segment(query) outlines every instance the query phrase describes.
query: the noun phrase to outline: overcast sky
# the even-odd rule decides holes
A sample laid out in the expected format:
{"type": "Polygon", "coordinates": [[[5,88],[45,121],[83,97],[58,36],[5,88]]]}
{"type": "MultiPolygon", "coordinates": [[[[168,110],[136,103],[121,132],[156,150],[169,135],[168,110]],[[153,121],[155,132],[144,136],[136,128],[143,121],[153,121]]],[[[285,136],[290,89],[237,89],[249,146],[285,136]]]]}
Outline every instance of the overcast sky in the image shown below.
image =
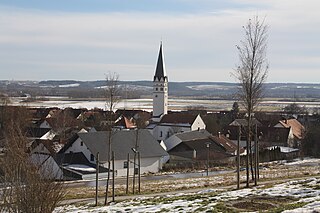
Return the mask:
{"type": "Polygon", "coordinates": [[[236,46],[243,37],[243,27],[249,19],[256,15],[266,19],[266,23],[270,26],[269,30],[268,51],[267,56],[270,66],[268,82],[320,82],[320,1],[316,0],[181,0],[29,0],[0,0],[0,80],[45,80],[62,79],[85,80],[103,80],[106,72],[117,72],[120,76],[120,80],[153,80],[160,42],[163,41],[165,62],[169,81],[212,81],[235,82],[234,78],[230,74],[238,62],[236,46]]]}

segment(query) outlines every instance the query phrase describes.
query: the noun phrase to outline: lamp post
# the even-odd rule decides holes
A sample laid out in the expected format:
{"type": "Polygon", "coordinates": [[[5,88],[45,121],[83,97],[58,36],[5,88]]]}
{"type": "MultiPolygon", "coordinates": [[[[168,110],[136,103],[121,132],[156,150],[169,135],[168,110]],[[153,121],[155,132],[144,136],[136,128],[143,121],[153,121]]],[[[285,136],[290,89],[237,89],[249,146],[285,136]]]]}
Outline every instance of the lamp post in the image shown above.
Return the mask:
{"type": "Polygon", "coordinates": [[[207,169],[206,173],[207,171],[207,176],[209,176],[209,153],[210,149],[209,151],[210,147],[210,143],[211,144],[209,141],[207,144],[206,142],[207,154],[207,169]]]}
{"type": "Polygon", "coordinates": [[[135,178],[136,170],[136,166],[138,166],[137,170],[138,176],[138,190],[140,194],[140,152],[134,148],[131,148],[131,149],[134,153],[134,163],[133,161],[134,166],[133,177],[133,195],[135,192],[135,178]],[[136,155],[138,155],[138,164],[136,164],[136,155]]]}

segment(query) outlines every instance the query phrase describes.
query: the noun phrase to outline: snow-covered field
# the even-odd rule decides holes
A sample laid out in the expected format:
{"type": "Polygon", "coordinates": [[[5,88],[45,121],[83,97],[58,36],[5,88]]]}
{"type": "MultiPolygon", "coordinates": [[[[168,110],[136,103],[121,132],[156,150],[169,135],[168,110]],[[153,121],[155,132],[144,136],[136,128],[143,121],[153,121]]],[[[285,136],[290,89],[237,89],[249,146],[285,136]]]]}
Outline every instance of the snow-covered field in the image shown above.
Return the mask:
{"type": "MultiPolygon", "coordinates": [[[[62,212],[166,212],[204,212],[208,210],[211,212],[230,212],[230,209],[239,212],[256,212],[264,210],[272,210],[272,212],[280,212],[286,210],[289,212],[312,212],[316,209],[320,213],[320,171],[320,159],[312,158],[305,158],[303,159],[295,159],[289,162],[285,161],[276,161],[262,164],[262,168],[260,172],[260,183],[258,187],[254,188],[229,191],[221,187],[229,185],[234,187],[236,183],[236,173],[232,172],[213,175],[208,177],[180,178],[169,178],[145,181],[141,186],[141,192],[149,194],[162,192],[167,192],[166,196],[146,197],[119,202],[106,207],[93,207],[93,204],[85,205],[69,205],[56,208],[55,213],[62,212]],[[275,184],[274,180],[281,180],[305,176],[302,180],[289,181],[282,184],[275,184]],[[187,190],[193,189],[191,193],[179,193],[175,191],[187,190]],[[206,190],[200,189],[206,188],[206,190]]],[[[70,191],[71,194],[78,194],[79,197],[94,198],[95,187],[88,187],[70,191]]],[[[125,184],[116,184],[116,194],[125,192],[125,184]]],[[[245,170],[241,174],[241,181],[245,182],[245,170]]],[[[99,190],[103,192],[104,188],[99,190]]]]}
{"type": "Polygon", "coordinates": [[[228,212],[232,210],[238,212],[257,212],[262,210],[283,209],[285,213],[294,212],[320,212],[320,178],[306,178],[306,179],[287,182],[282,184],[277,184],[270,187],[262,185],[260,187],[230,191],[224,191],[212,189],[203,190],[193,193],[182,193],[173,195],[161,196],[150,198],[143,197],[131,200],[119,202],[108,206],[98,207],[93,207],[92,203],[91,205],[76,206],[72,205],[57,207],[54,212],[56,213],[61,212],[93,212],[91,213],[100,212],[204,212],[208,210],[220,212],[228,212]],[[257,209],[253,208],[257,205],[257,209]]]}

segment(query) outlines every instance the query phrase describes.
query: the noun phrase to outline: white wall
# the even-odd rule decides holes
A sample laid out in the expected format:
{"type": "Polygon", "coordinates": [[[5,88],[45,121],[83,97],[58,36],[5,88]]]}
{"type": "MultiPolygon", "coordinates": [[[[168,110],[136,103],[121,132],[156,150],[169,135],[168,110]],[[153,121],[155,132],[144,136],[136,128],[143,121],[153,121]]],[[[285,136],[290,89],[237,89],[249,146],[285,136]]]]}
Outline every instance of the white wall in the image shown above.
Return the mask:
{"type": "Polygon", "coordinates": [[[206,126],[204,122],[200,116],[199,114],[194,121],[191,127],[191,131],[202,129],[205,129],[206,127],[206,126]]]}
{"type": "Polygon", "coordinates": [[[82,143],[81,145],[82,140],[79,138],[64,152],[67,153],[73,153],[82,152],[88,160],[90,162],[95,164],[95,158],[92,162],[91,159],[91,154],[90,150],[86,147],[85,143],[82,143]]]}
{"type": "Polygon", "coordinates": [[[33,163],[39,166],[40,166],[40,171],[43,177],[51,179],[62,179],[63,177],[63,173],[61,169],[55,161],[51,155],[45,154],[33,153],[30,157],[33,163]]]}
{"type": "Polygon", "coordinates": [[[186,132],[191,131],[191,128],[186,126],[187,125],[179,126],[179,124],[176,125],[172,124],[173,125],[159,125],[154,128],[152,133],[154,137],[158,140],[163,140],[163,141],[172,136],[173,134],[182,132],[186,132]]]}
{"type": "MultiPolygon", "coordinates": [[[[162,167],[161,158],[159,157],[156,157],[152,158],[141,158],[141,165],[140,170],[141,174],[150,173],[157,173],[162,167]]],[[[127,175],[127,168],[124,168],[124,162],[127,160],[116,160],[115,163],[116,177],[122,177],[127,175]]],[[[130,160],[129,175],[132,176],[133,174],[134,169],[133,164],[133,155],[132,155],[130,160]]],[[[107,167],[107,163],[106,164],[105,162],[104,167],[107,167]]],[[[138,165],[138,159],[137,157],[136,162],[138,165]]]]}
{"type": "MultiPolygon", "coordinates": [[[[168,89],[167,84],[168,84],[165,80],[161,79],[161,81],[156,80],[156,81],[153,82],[153,116],[158,116],[162,115],[167,114],[168,102],[168,89]]],[[[160,118],[155,119],[154,117],[153,119],[154,121],[159,122],[160,120],[160,118]]]]}

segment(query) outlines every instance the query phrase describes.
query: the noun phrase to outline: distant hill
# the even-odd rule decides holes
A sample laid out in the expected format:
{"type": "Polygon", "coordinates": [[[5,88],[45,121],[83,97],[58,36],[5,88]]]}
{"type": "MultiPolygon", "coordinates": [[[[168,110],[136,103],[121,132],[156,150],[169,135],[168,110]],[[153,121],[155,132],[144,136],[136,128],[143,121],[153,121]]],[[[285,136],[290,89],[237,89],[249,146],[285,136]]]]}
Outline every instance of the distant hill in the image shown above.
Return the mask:
{"type": "MultiPolygon", "coordinates": [[[[59,95],[82,98],[93,97],[103,97],[103,89],[106,84],[104,80],[94,81],[56,80],[50,80],[46,81],[0,81],[0,90],[11,95],[19,95],[27,93],[33,95],[59,95]]],[[[215,82],[169,82],[169,96],[186,97],[192,97],[213,99],[232,99],[237,91],[238,87],[237,83],[215,82]]],[[[299,99],[320,99],[320,84],[296,83],[265,83],[265,97],[269,98],[292,99],[292,98],[299,99]]],[[[122,87],[125,94],[128,98],[135,98],[151,96],[152,92],[152,81],[121,81],[119,82],[122,87]]]]}

